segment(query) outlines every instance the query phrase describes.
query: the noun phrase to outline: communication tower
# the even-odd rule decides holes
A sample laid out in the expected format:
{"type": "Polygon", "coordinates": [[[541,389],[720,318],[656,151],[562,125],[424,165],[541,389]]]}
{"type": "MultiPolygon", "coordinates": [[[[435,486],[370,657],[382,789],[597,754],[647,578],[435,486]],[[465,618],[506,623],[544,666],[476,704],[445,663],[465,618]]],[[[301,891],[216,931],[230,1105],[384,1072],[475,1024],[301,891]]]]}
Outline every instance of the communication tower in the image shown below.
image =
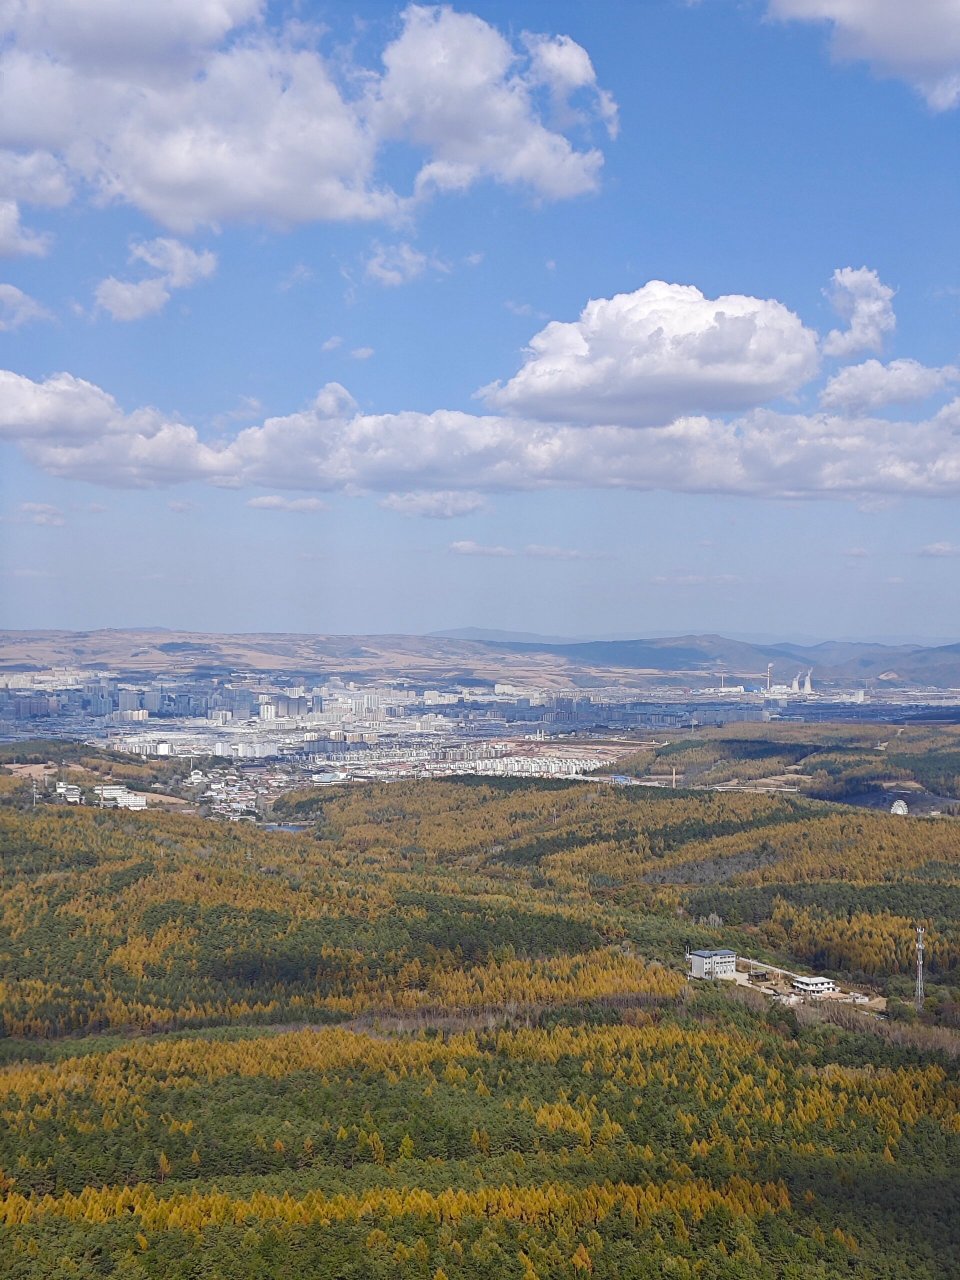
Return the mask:
{"type": "Polygon", "coordinates": [[[922,925],[917,925],[916,930],[917,973],[916,980],[915,1005],[918,1013],[922,1013],[924,1006],[924,981],[923,972],[924,950],[924,938],[925,930],[922,925]]]}

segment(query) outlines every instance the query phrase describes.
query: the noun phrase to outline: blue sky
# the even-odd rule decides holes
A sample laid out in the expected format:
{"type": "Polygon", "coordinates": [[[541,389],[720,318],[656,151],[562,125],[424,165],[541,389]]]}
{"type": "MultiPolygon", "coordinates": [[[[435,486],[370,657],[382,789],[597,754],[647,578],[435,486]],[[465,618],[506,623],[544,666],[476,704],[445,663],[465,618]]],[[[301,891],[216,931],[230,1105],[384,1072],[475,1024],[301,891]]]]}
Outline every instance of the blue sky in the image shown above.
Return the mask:
{"type": "Polygon", "coordinates": [[[190,0],[135,7],[122,0],[1,0],[0,10],[0,534],[3,626],[163,626],[207,630],[416,631],[471,625],[589,636],[699,630],[787,636],[960,637],[960,8],[954,0],[623,0],[430,6],[190,0]]]}

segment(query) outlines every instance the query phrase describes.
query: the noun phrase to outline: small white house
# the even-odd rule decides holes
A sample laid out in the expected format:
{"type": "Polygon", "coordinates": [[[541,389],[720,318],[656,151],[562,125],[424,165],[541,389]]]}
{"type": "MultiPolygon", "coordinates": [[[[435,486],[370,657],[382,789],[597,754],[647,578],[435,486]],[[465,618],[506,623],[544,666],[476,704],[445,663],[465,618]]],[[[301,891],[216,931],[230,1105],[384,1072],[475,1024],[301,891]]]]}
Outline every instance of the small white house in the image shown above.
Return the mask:
{"type": "Polygon", "coordinates": [[[736,952],[728,949],[701,949],[689,953],[690,969],[690,977],[700,979],[734,979],[736,972],[736,952]]]}
{"type": "Polygon", "coordinates": [[[791,984],[794,991],[806,995],[817,996],[837,991],[836,985],[832,980],[822,977],[812,977],[799,975],[794,977],[791,984]]]}

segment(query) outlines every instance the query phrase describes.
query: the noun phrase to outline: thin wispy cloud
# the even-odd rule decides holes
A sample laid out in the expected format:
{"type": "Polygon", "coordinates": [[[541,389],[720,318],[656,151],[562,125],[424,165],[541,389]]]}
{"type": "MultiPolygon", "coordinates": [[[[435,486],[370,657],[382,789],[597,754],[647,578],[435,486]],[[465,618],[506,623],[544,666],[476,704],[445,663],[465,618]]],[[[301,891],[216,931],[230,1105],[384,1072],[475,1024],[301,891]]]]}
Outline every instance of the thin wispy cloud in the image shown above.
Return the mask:
{"type": "Polygon", "coordinates": [[[288,498],[277,495],[265,495],[248,499],[246,506],[258,510],[276,511],[291,513],[311,513],[325,510],[327,505],[322,500],[315,498],[288,498]]]}
{"type": "Polygon", "coordinates": [[[538,544],[530,544],[517,548],[500,545],[491,545],[481,544],[471,540],[462,540],[450,544],[450,551],[458,555],[500,558],[511,558],[518,557],[532,559],[566,561],[592,559],[592,555],[576,549],[538,544]]]}
{"type": "Polygon", "coordinates": [[[931,543],[922,547],[918,553],[921,557],[937,559],[951,558],[960,556],[960,545],[945,540],[931,543]]]}
{"type": "Polygon", "coordinates": [[[11,515],[5,517],[6,523],[27,524],[50,527],[62,527],[66,522],[65,514],[60,508],[52,504],[28,501],[18,503],[11,515]]]}

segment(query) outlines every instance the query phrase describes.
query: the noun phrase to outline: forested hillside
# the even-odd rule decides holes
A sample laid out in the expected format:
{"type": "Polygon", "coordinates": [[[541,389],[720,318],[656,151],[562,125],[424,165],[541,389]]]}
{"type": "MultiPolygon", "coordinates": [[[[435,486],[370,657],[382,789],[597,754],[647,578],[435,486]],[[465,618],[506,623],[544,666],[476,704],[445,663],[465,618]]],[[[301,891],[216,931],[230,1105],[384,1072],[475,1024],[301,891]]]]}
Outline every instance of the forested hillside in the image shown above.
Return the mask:
{"type": "Polygon", "coordinates": [[[960,823],[905,819],[780,796],[655,791],[586,784],[462,781],[379,785],[292,793],[281,807],[305,829],[291,834],[173,814],[1,808],[0,1013],[0,1273],[22,1280],[53,1276],[284,1278],[294,1275],[384,1278],[563,1277],[946,1277],[960,1273],[960,1053],[948,1030],[960,993],[960,823]],[[683,975],[684,944],[710,944],[854,974],[895,995],[909,986],[914,922],[927,922],[931,982],[923,1029],[860,1020],[841,1027],[812,1011],[783,1009],[754,994],[688,988],[683,975]]]}
{"type": "Polygon", "coordinates": [[[625,755],[610,771],[645,777],[676,773],[685,786],[712,786],[779,777],[810,797],[831,800],[849,800],[893,788],[895,794],[928,791],[949,801],[960,800],[960,727],[951,724],[865,725],[772,722],[763,724],[750,722],[697,730],[696,736],[687,736],[625,755]]]}

